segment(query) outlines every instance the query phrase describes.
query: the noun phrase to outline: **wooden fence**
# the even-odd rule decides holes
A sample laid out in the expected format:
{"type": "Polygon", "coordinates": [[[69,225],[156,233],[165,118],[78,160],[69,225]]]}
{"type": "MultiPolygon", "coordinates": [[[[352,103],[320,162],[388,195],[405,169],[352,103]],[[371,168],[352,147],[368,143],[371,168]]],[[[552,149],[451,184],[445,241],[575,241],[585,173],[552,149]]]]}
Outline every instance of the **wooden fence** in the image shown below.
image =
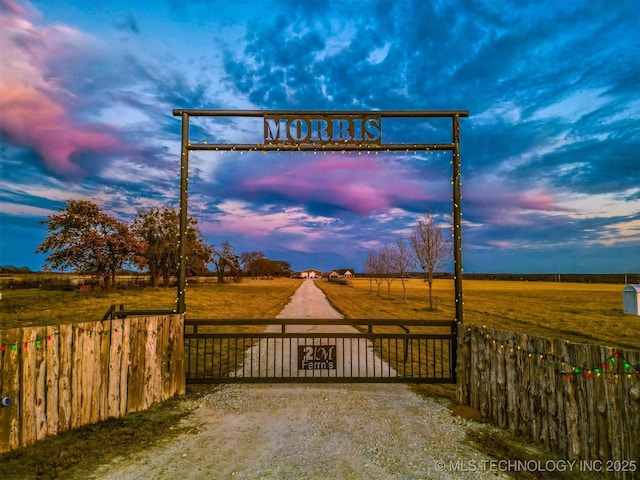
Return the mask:
{"type": "Polygon", "coordinates": [[[637,478],[640,456],[640,351],[574,343],[475,326],[465,326],[460,332],[458,360],[457,402],[478,409],[482,416],[501,427],[557,453],[563,459],[591,461],[600,461],[603,470],[611,465],[610,474],[616,478],[637,478]],[[633,468],[629,462],[636,462],[633,468]],[[624,471],[625,461],[628,468],[624,471]]]}
{"type": "Polygon", "coordinates": [[[141,410],[185,391],[183,317],[178,315],[118,319],[69,325],[20,328],[0,331],[0,399],[8,399],[9,406],[0,407],[0,453],[31,444],[47,436],[112,417],[121,417],[129,412],[141,410]]]}

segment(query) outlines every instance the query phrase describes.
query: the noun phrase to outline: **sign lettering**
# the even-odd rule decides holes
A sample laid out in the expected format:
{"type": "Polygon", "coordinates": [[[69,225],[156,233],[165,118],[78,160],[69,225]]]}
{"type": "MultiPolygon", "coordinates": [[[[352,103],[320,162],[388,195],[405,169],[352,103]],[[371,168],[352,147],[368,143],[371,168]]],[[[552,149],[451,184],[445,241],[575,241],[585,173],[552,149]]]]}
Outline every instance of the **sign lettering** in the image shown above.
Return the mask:
{"type": "Polygon", "coordinates": [[[336,345],[320,345],[304,346],[298,345],[298,369],[303,370],[336,369],[336,345]]]}
{"type": "Polygon", "coordinates": [[[355,115],[351,114],[319,115],[281,115],[264,113],[264,144],[277,145],[321,144],[338,143],[348,145],[382,144],[381,116],[373,114],[361,114],[355,115]]]}

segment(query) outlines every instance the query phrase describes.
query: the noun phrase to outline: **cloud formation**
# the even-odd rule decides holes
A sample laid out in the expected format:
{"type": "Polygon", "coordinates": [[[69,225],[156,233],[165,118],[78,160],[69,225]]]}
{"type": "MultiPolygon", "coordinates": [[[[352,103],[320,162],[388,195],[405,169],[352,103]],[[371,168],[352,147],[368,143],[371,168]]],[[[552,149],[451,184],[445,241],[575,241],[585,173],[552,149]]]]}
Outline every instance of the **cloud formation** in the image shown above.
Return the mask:
{"type": "MultiPolygon", "coordinates": [[[[576,270],[640,270],[638,218],[640,214],[640,89],[640,38],[637,34],[638,13],[636,0],[514,3],[476,2],[369,1],[365,3],[311,1],[299,2],[261,1],[250,10],[231,1],[217,4],[214,16],[210,2],[105,2],[93,9],[80,8],[75,2],[0,0],[0,132],[3,214],[2,263],[16,263],[11,257],[33,256],[39,235],[24,242],[30,251],[10,240],[12,231],[35,231],[34,225],[69,196],[98,199],[103,207],[126,221],[141,207],[178,203],[180,121],[171,115],[172,108],[343,110],[468,109],[471,115],[461,121],[465,270],[540,271],[556,265],[576,270]],[[611,261],[589,264],[588,255],[606,256],[611,261]]],[[[451,224],[450,156],[443,153],[408,152],[375,155],[363,152],[346,154],[193,154],[190,163],[190,209],[213,244],[228,239],[241,250],[258,248],[302,264],[298,268],[332,268],[341,263],[360,267],[367,252],[408,232],[420,214],[430,210],[444,226],[451,224]]],[[[246,120],[193,121],[189,135],[196,141],[240,143],[261,141],[261,124],[246,120]]],[[[447,142],[451,133],[447,122],[394,120],[383,124],[383,141],[447,142]]]]}
{"type": "Polygon", "coordinates": [[[94,153],[107,153],[118,145],[118,139],[110,132],[114,127],[95,125],[73,119],[74,94],[61,87],[48,62],[57,57],[56,52],[92,41],[87,35],[65,26],[56,26],[40,29],[30,22],[27,10],[9,0],[2,0],[4,13],[0,18],[0,27],[3,31],[0,42],[3,64],[0,79],[0,129],[13,143],[37,152],[49,169],[58,174],[77,175],[81,169],[79,165],[85,156],[94,153]]]}

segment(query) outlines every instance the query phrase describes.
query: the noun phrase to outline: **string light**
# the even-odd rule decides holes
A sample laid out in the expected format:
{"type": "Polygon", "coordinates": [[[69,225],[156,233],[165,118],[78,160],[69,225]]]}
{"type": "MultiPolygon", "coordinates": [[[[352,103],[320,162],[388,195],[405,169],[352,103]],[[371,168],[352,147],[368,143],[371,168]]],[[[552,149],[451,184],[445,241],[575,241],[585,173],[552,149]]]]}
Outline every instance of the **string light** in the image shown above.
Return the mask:
{"type": "Polygon", "coordinates": [[[520,345],[514,340],[502,340],[494,337],[486,331],[486,326],[479,327],[475,325],[468,325],[466,334],[463,339],[469,343],[473,330],[473,326],[480,330],[476,333],[481,339],[489,341],[495,347],[499,344],[501,349],[505,349],[505,344],[509,349],[510,354],[515,358],[515,353],[519,353],[526,354],[527,358],[532,359],[537,357],[540,362],[545,361],[547,369],[552,369],[555,361],[559,360],[560,367],[555,370],[558,373],[565,376],[569,382],[579,377],[592,378],[594,373],[597,379],[604,374],[611,375],[614,379],[618,379],[620,374],[625,374],[628,379],[636,378],[640,380],[640,364],[636,365],[632,364],[628,359],[623,358],[620,352],[616,351],[607,356],[607,361],[600,363],[597,367],[574,365],[568,368],[565,359],[561,358],[551,352],[539,352],[537,349],[529,350],[520,345]]]}
{"type": "MultiPolygon", "coordinates": [[[[24,342],[6,343],[0,343],[0,352],[5,352],[8,348],[12,351],[16,351],[20,348],[24,350],[33,345],[37,347],[43,346],[43,342],[45,339],[47,343],[52,341],[54,336],[62,335],[60,331],[58,331],[48,335],[24,342]]],[[[109,335],[112,331],[118,333],[118,328],[124,328],[124,322],[120,325],[112,326],[111,328],[103,330],[93,330],[73,325],[70,330],[73,332],[87,333],[91,338],[93,334],[100,335],[109,335]]],[[[130,325],[130,329],[136,329],[140,332],[144,332],[145,336],[152,335],[161,331],[163,327],[159,326],[155,329],[149,329],[139,326],[139,323],[134,323],[130,325]]]]}

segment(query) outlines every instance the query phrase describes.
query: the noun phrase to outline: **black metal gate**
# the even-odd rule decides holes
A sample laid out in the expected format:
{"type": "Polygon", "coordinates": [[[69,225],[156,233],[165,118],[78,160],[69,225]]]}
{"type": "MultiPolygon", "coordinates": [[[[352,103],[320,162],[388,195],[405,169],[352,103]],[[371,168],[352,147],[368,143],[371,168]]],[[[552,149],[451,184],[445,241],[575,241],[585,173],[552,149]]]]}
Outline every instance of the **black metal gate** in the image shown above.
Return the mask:
{"type": "Polygon", "coordinates": [[[205,383],[366,382],[455,383],[457,325],[454,321],[292,319],[243,319],[217,320],[185,320],[186,383],[205,383]]]}

